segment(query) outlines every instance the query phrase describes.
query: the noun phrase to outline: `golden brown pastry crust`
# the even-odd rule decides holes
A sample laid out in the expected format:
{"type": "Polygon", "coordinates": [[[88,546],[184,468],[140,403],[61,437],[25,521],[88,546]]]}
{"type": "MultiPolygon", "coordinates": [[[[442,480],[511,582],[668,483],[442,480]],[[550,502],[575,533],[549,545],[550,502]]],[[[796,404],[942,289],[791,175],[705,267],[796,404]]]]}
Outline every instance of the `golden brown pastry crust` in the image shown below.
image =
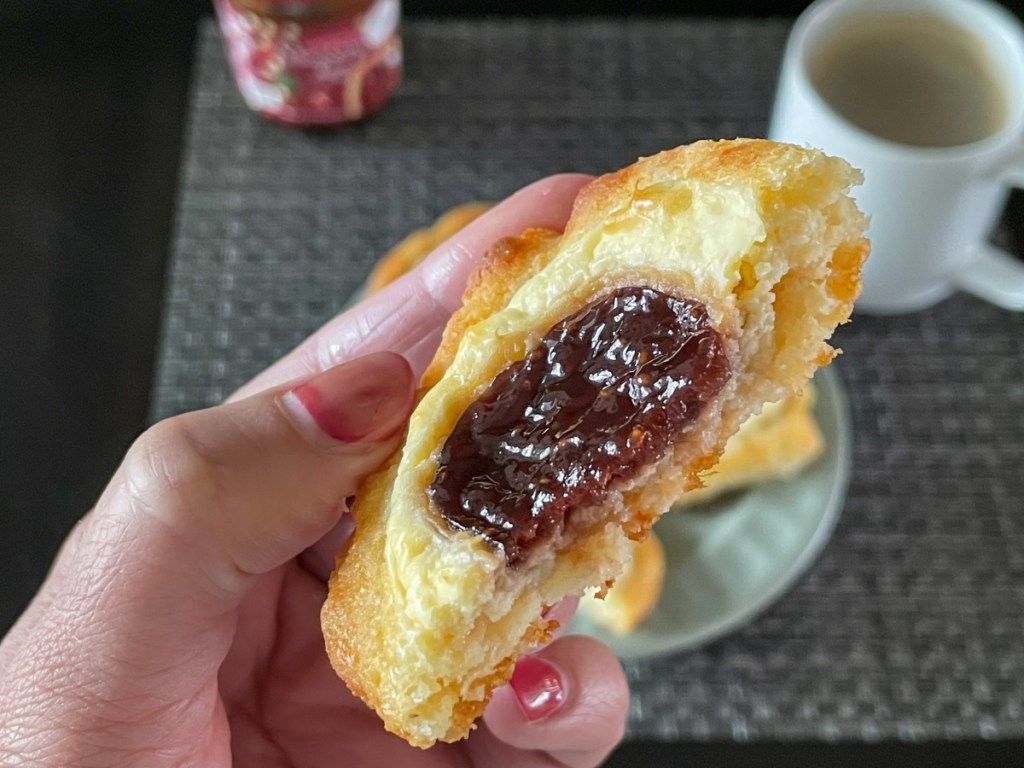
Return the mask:
{"type": "Polygon", "coordinates": [[[699,143],[665,152],[594,181],[580,193],[564,235],[535,230],[497,244],[467,288],[463,307],[452,317],[434,361],[424,376],[421,397],[401,447],[361,488],[352,510],[357,530],[339,558],[322,615],[326,646],[334,668],[354,692],[379,712],[387,728],[419,747],[464,738],[483,709],[493,688],[509,678],[514,659],[549,635],[542,609],[564,596],[614,579],[628,556],[630,539],[641,539],[684,488],[698,487],[701,473],[714,465],[729,435],[762,404],[799,390],[816,367],[835,355],[825,340],[850,314],[867,245],[862,236],[865,222],[846,192],[860,177],[846,164],[813,151],[756,140],[699,143]],[[459,417],[499,372],[525,355],[548,329],[602,295],[624,286],[643,286],[703,303],[722,339],[733,377],[676,446],[634,478],[618,483],[599,506],[576,510],[563,535],[536,550],[514,570],[479,537],[450,530],[427,499],[426,490],[436,471],[438,453],[459,417]]]}

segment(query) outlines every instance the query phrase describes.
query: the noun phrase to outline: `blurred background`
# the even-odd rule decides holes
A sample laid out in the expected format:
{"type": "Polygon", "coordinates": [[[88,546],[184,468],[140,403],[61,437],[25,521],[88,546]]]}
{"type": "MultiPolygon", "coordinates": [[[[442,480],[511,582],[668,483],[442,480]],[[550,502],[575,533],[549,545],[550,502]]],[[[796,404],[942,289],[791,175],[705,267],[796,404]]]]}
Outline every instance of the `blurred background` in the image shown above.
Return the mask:
{"type": "MultiPolygon", "coordinates": [[[[213,14],[208,0],[4,0],[0,5],[0,516],[0,635],[13,623],[43,577],[59,541],[95,499],[128,445],[146,424],[179,169],[180,155],[197,22],[213,14]]],[[[405,16],[659,15],[794,17],[808,4],[800,1],[688,0],[626,3],[607,0],[556,3],[525,0],[515,3],[403,0],[405,16]]],[[[1024,18],[1024,0],[1003,3],[1024,18]]]]}

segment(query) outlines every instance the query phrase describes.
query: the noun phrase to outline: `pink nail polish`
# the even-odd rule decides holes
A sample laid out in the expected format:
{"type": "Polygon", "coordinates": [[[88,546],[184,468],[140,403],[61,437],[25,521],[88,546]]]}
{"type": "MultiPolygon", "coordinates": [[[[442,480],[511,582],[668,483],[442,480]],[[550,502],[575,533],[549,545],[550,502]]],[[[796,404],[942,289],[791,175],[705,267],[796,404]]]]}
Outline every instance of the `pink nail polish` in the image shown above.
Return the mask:
{"type": "Polygon", "coordinates": [[[398,354],[382,352],[355,359],[327,370],[291,390],[285,397],[298,402],[320,430],[332,439],[343,442],[379,442],[391,438],[403,428],[415,394],[412,372],[407,362],[398,354]]]}
{"type": "Polygon", "coordinates": [[[536,656],[525,656],[518,660],[509,683],[520,709],[528,721],[536,721],[548,716],[561,706],[565,699],[565,692],[560,671],[552,664],[536,656]]]}

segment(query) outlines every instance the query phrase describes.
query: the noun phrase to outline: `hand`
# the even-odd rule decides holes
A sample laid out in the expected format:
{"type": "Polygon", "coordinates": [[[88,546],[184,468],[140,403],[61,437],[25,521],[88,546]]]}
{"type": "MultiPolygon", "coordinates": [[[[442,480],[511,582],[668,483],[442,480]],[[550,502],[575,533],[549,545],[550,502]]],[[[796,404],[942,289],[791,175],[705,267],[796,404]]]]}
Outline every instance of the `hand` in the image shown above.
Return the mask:
{"type": "Polygon", "coordinates": [[[627,699],[624,675],[610,651],[588,637],[563,637],[518,663],[511,685],[496,691],[479,727],[466,741],[421,752],[384,731],[376,716],[349,693],[327,662],[318,622],[327,573],[346,531],[343,500],[354,493],[359,480],[392,450],[411,409],[416,378],[436,347],[443,324],[457,305],[469,271],[492,241],[531,226],[562,227],[584,176],[560,176],[536,183],[491,211],[436,251],[423,266],[327,325],[221,406],[172,418],[148,430],[132,447],[98,502],[71,533],[37,596],[0,646],[0,764],[59,766],[183,766],[261,768],[268,766],[594,766],[622,737],[627,699]]]}

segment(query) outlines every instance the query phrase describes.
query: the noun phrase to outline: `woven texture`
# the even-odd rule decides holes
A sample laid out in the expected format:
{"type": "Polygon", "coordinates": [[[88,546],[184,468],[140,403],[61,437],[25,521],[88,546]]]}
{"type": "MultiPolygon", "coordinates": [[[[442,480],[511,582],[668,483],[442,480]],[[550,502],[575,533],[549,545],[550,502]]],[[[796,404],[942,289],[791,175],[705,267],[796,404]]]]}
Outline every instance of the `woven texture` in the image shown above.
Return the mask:
{"type": "MultiPolygon", "coordinates": [[[[152,417],[156,418],[217,402],[339,310],[385,248],[453,205],[475,199],[497,199],[539,176],[563,170],[600,171],[620,167],[641,155],[698,138],[763,134],[786,25],[773,22],[418,22],[405,24],[408,79],[393,101],[375,119],[333,134],[306,134],[270,124],[246,112],[227,70],[215,26],[204,26],[199,45],[152,417]]],[[[822,558],[789,594],[748,627],[697,652],[626,664],[633,692],[628,735],[647,739],[905,739],[1024,737],[1024,315],[1003,312],[966,297],[956,297],[930,311],[902,318],[859,318],[838,335],[846,355],[836,364],[852,401],[855,470],[844,514],[822,558]]]]}

